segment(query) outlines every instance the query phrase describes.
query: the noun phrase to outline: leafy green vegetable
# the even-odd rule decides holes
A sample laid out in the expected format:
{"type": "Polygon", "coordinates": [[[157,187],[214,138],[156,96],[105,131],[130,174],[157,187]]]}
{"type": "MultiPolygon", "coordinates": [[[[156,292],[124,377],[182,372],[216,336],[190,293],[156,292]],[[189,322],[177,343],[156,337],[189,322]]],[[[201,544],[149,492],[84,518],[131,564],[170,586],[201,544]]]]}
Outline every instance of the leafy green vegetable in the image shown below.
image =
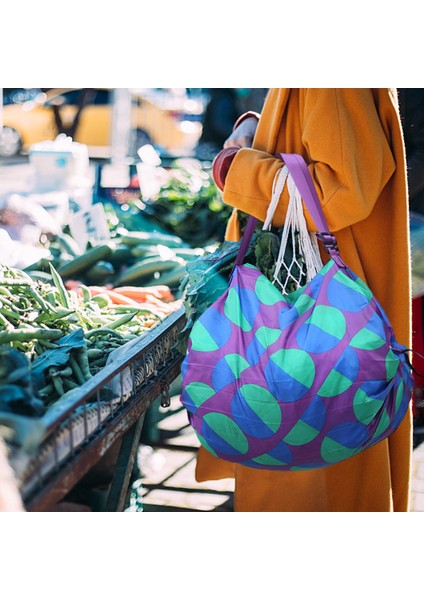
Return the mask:
{"type": "Polygon", "coordinates": [[[258,235],[254,250],[255,253],[256,265],[268,279],[272,281],[276,262],[278,257],[280,242],[278,235],[269,231],[265,231],[258,235]]]}
{"type": "Polygon", "coordinates": [[[0,349],[0,412],[8,412],[31,416],[40,416],[44,411],[44,406],[43,402],[35,397],[31,375],[30,361],[23,353],[14,348],[7,346],[2,346],[0,349]]]}
{"type": "Polygon", "coordinates": [[[106,219],[108,223],[108,227],[112,237],[120,229],[124,229],[131,232],[141,231],[142,232],[156,232],[167,233],[166,229],[158,222],[153,221],[148,215],[143,212],[145,207],[144,203],[139,198],[135,198],[122,205],[110,201],[102,200],[102,204],[105,211],[106,219]]]}
{"type": "Polygon", "coordinates": [[[47,350],[33,361],[31,370],[34,381],[38,388],[42,388],[45,384],[45,377],[48,370],[52,367],[60,367],[67,364],[72,350],[86,346],[86,342],[83,329],[79,328],[69,334],[64,336],[56,342],[57,347],[52,349],[47,350]]]}
{"type": "Polygon", "coordinates": [[[192,246],[203,246],[217,240],[222,240],[224,236],[226,225],[233,209],[223,202],[221,193],[214,183],[209,171],[198,165],[191,164],[186,166],[180,165],[169,171],[169,176],[166,182],[162,184],[159,192],[155,198],[144,201],[144,214],[150,216],[153,221],[161,225],[171,232],[179,236],[192,246]]]}
{"type": "MultiPolygon", "coordinates": [[[[183,302],[186,310],[187,322],[184,331],[190,330],[197,318],[226,290],[240,245],[238,242],[223,242],[212,252],[206,254],[186,263],[187,277],[182,281],[181,286],[184,290],[183,302]]],[[[248,249],[245,260],[249,262],[254,258],[253,250],[257,234],[255,233],[248,249]]]]}

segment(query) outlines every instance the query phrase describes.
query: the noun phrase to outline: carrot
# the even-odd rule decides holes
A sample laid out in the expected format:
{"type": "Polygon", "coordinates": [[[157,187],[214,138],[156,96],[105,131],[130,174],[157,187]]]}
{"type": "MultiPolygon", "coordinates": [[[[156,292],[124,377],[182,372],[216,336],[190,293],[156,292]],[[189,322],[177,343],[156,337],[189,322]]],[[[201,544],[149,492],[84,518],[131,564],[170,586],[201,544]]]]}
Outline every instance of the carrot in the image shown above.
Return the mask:
{"type": "Polygon", "coordinates": [[[167,304],[164,304],[164,306],[159,306],[154,303],[148,302],[137,303],[137,306],[140,311],[144,311],[149,312],[153,315],[158,317],[162,319],[173,311],[173,310],[169,308],[167,304]]]}
{"type": "Polygon", "coordinates": [[[124,286],[113,288],[116,292],[127,296],[134,300],[141,302],[145,300],[147,295],[154,296],[159,299],[168,300],[173,300],[174,297],[170,291],[169,287],[165,285],[157,285],[155,286],[142,287],[130,286],[124,286]]]}
{"type": "Polygon", "coordinates": [[[89,289],[92,296],[93,297],[97,295],[103,294],[109,297],[113,304],[120,305],[134,306],[138,306],[137,302],[125,296],[114,291],[101,286],[88,286],[88,290],[89,289]]]}
{"type": "Polygon", "coordinates": [[[79,287],[82,283],[81,281],[69,279],[64,282],[65,287],[69,290],[73,290],[79,287]]]}
{"type": "Polygon", "coordinates": [[[128,305],[133,306],[138,306],[138,303],[130,298],[114,291],[115,290],[107,290],[105,293],[109,296],[114,304],[128,305]]]}
{"type": "Polygon", "coordinates": [[[90,291],[92,295],[93,296],[97,294],[103,293],[109,290],[105,287],[107,286],[98,286],[90,285],[92,286],[87,286],[87,287],[90,291]]]}
{"type": "Polygon", "coordinates": [[[180,307],[182,303],[182,300],[178,300],[171,302],[165,302],[153,296],[149,295],[145,301],[156,307],[160,310],[168,314],[174,311],[180,307]]]}

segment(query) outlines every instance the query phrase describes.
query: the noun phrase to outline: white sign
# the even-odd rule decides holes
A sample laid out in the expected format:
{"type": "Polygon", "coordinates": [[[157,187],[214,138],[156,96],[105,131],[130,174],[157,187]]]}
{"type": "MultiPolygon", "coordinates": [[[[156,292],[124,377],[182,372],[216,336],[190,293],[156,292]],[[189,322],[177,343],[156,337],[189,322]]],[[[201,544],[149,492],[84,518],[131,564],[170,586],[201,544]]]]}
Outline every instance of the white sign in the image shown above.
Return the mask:
{"type": "Polygon", "coordinates": [[[102,243],[110,239],[110,233],[103,205],[100,203],[95,203],[86,210],[83,210],[73,214],[69,222],[69,226],[71,234],[82,250],[85,250],[89,241],[93,245],[102,243]]]}

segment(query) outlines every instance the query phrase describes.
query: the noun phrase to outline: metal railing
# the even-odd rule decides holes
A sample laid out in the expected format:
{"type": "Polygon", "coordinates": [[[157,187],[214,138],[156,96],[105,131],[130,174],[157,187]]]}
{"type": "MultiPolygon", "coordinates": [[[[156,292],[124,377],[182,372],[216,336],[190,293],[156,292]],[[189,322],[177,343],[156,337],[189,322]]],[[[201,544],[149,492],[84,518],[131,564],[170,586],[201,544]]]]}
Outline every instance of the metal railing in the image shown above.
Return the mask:
{"type": "Polygon", "coordinates": [[[182,308],[166,318],[163,322],[141,338],[123,347],[113,362],[107,365],[83,385],[67,395],[66,400],[57,402],[41,419],[43,427],[43,439],[35,454],[23,460],[23,452],[18,449],[11,453],[10,461],[15,470],[23,500],[28,503],[33,499],[56,488],[53,495],[57,497],[63,496],[73,483],[77,482],[106,451],[118,437],[122,436],[147,409],[158,396],[162,396],[166,406],[168,386],[180,374],[180,365],[183,357],[178,347],[179,338],[185,324],[185,314],[182,308]]]}

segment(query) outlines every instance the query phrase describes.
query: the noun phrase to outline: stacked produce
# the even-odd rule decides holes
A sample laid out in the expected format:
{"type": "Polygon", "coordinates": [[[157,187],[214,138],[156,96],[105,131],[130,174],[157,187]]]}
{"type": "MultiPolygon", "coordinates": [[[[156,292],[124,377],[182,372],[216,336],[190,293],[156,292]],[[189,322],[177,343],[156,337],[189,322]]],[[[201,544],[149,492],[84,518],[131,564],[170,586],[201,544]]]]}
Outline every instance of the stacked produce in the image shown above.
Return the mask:
{"type": "Polygon", "coordinates": [[[0,374],[0,410],[32,415],[39,415],[67,391],[79,387],[101,369],[106,363],[108,356],[113,350],[138,337],[162,321],[165,316],[180,307],[180,301],[174,301],[169,287],[161,285],[149,288],[124,287],[114,290],[104,287],[89,287],[77,282],[65,284],[54,267],[50,266],[51,282],[36,280],[23,271],[0,265],[0,346],[2,354],[2,365],[7,365],[0,374]]]}
{"type": "Polygon", "coordinates": [[[175,168],[169,169],[167,179],[161,186],[157,196],[144,202],[144,213],[157,223],[189,244],[202,247],[223,239],[227,222],[231,214],[232,208],[223,202],[221,193],[214,183],[209,171],[205,170],[198,161],[186,160],[180,160],[175,162],[175,168]]]}
{"type": "Polygon", "coordinates": [[[223,204],[220,195],[209,174],[197,164],[175,165],[156,198],[146,202],[138,198],[121,205],[117,202],[101,201],[109,230],[108,237],[82,248],[71,235],[71,228],[66,224],[60,232],[51,230],[39,239],[45,255],[32,265],[21,269],[0,265],[0,348],[2,369],[0,373],[0,410],[38,417],[67,392],[79,387],[104,367],[113,351],[150,330],[183,304],[185,285],[188,281],[187,267],[193,260],[213,251],[216,243],[221,240],[231,209],[223,204]]]}
{"type": "MultiPolygon", "coordinates": [[[[185,266],[188,259],[203,254],[203,249],[190,247],[178,236],[158,231],[130,231],[110,218],[112,209],[108,206],[110,225],[110,239],[96,245],[89,245],[85,250],[81,250],[66,230],[60,235],[46,241],[45,246],[51,254],[24,269],[34,279],[52,282],[50,268],[51,264],[63,279],[76,279],[87,285],[150,285],[164,284],[176,292],[185,273],[185,266]]],[[[114,211],[121,210],[117,206],[114,211]]]]}

